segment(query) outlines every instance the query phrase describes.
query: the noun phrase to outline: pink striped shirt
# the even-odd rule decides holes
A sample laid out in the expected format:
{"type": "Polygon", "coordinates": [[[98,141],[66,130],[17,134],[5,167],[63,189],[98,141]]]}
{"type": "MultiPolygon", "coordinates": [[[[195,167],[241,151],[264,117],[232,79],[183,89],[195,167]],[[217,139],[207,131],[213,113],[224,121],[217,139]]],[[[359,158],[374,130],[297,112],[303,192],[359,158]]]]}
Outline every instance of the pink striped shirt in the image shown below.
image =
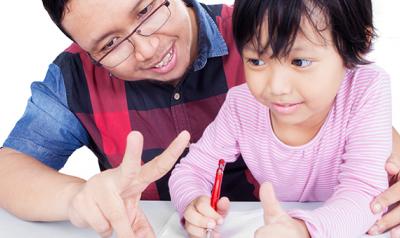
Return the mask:
{"type": "Polygon", "coordinates": [[[307,144],[295,147],[286,145],[275,136],[271,127],[268,108],[256,101],[245,84],[231,89],[216,119],[208,126],[200,140],[190,146],[190,152],[173,171],[169,183],[172,201],[178,212],[182,215],[186,207],[192,200],[201,195],[210,195],[218,159],[222,158],[229,162],[234,162],[240,153],[256,180],[260,183],[267,181],[271,182],[280,201],[325,201],[323,206],[312,211],[298,210],[288,211],[291,216],[304,220],[312,237],[356,237],[365,233],[377,218],[370,211],[370,201],[387,187],[387,175],[384,169],[384,165],[391,152],[391,101],[389,76],[374,64],[348,70],[327,118],[317,135],[307,144]]]}

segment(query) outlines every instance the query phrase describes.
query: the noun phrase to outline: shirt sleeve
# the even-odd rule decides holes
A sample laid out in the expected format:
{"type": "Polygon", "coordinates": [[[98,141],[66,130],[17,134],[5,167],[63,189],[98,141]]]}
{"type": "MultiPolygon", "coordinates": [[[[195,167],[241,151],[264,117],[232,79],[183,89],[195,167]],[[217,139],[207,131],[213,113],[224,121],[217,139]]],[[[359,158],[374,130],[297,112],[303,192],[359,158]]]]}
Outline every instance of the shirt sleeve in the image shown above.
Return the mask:
{"type": "Polygon", "coordinates": [[[31,156],[45,164],[57,170],[62,168],[71,154],[77,149],[89,141],[87,132],[77,118],[69,109],[67,105],[66,91],[62,74],[60,69],[56,64],[51,64],[48,70],[44,81],[31,83],[31,95],[24,113],[13,129],[2,146],[11,148],[31,156]]]}
{"type": "Polygon", "coordinates": [[[219,159],[224,159],[227,163],[235,161],[239,155],[239,150],[237,145],[234,114],[232,114],[229,103],[229,92],[227,98],[221,108],[215,120],[207,127],[202,136],[197,143],[191,145],[187,156],[181,159],[180,163],[175,166],[169,181],[169,185],[172,203],[182,218],[185,210],[189,203],[198,197],[203,195],[210,196],[219,159]]]}
{"type": "Polygon", "coordinates": [[[343,162],[340,167],[339,179],[339,184],[331,198],[326,201],[323,206],[312,211],[296,210],[288,212],[293,217],[304,220],[312,237],[359,237],[364,234],[374,223],[381,216],[372,214],[370,207],[372,199],[388,187],[387,176],[384,168],[385,162],[390,155],[392,146],[391,135],[391,107],[390,84],[387,74],[379,73],[379,79],[372,83],[360,100],[351,113],[350,121],[348,122],[346,143],[342,158],[343,162]]]}

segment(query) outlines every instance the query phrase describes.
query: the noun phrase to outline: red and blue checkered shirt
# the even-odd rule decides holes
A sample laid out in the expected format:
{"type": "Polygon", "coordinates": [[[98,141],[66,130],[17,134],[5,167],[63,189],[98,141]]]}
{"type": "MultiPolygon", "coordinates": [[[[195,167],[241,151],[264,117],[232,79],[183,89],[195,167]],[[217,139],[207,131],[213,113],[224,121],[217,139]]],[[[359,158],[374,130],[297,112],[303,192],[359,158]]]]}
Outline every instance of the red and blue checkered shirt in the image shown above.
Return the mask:
{"type": "MultiPolygon", "coordinates": [[[[196,1],[188,1],[195,10],[199,24],[199,56],[177,86],[148,80],[136,81],[126,81],[111,77],[106,69],[94,65],[86,52],[74,43],[51,64],[44,81],[32,83],[32,94],[25,112],[3,145],[32,156],[55,169],[60,169],[74,150],[84,145],[90,148],[98,157],[101,170],[119,166],[125,150],[126,137],[131,130],[139,130],[144,136],[143,164],[161,153],[182,130],[188,130],[191,135],[191,142],[197,142],[207,125],[214,120],[225,98],[228,89],[244,82],[244,78],[241,58],[234,44],[231,27],[231,18],[232,8],[224,5],[207,6],[196,1]]],[[[241,157],[237,162],[227,165],[222,188],[222,194],[227,196],[232,200],[256,200],[255,192],[258,186],[248,171],[241,157]]],[[[171,173],[168,174],[149,186],[142,195],[142,199],[169,200],[168,180],[171,173]]]]}

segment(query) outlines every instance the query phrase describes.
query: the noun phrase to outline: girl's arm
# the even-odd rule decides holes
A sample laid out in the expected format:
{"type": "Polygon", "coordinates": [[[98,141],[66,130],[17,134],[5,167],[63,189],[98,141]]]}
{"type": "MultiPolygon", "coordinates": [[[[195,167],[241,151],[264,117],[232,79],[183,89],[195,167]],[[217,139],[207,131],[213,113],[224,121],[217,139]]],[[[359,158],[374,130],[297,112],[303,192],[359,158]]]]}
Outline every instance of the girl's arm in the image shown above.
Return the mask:
{"type": "Polygon", "coordinates": [[[227,162],[234,162],[239,154],[239,150],[236,144],[235,127],[235,116],[231,111],[229,103],[231,95],[228,91],[227,97],[218,114],[215,120],[207,127],[202,136],[197,143],[191,145],[187,156],[181,159],[180,163],[176,165],[175,169],[173,170],[169,181],[169,185],[171,197],[171,201],[181,216],[181,218],[187,206],[196,198],[203,196],[210,196],[215,174],[219,159],[223,159],[227,162]]]}

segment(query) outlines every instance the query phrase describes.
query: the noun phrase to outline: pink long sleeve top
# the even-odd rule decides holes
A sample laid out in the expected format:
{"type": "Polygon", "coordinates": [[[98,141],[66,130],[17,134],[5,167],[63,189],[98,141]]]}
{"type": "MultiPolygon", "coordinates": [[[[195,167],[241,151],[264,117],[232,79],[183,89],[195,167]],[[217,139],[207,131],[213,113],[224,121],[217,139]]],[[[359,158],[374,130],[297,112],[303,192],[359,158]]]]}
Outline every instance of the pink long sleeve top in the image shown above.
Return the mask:
{"type": "Polygon", "coordinates": [[[225,102],[215,120],[208,126],[200,140],[190,146],[190,151],[173,170],[169,183],[172,202],[181,216],[187,205],[198,196],[210,194],[218,160],[222,158],[228,163],[235,161],[240,153],[255,179],[261,184],[266,181],[271,182],[280,201],[324,201],[323,206],[314,210],[291,210],[289,214],[304,221],[312,237],[357,237],[365,233],[378,217],[370,212],[370,204],[373,198],[387,187],[387,175],[384,169],[385,160],[390,156],[392,143],[390,82],[387,74],[375,65],[368,65],[348,70],[325,122],[315,137],[303,146],[289,146],[283,143],[275,136],[271,126],[268,108],[257,101],[251,94],[246,84],[235,87],[228,92],[225,102]]]}

